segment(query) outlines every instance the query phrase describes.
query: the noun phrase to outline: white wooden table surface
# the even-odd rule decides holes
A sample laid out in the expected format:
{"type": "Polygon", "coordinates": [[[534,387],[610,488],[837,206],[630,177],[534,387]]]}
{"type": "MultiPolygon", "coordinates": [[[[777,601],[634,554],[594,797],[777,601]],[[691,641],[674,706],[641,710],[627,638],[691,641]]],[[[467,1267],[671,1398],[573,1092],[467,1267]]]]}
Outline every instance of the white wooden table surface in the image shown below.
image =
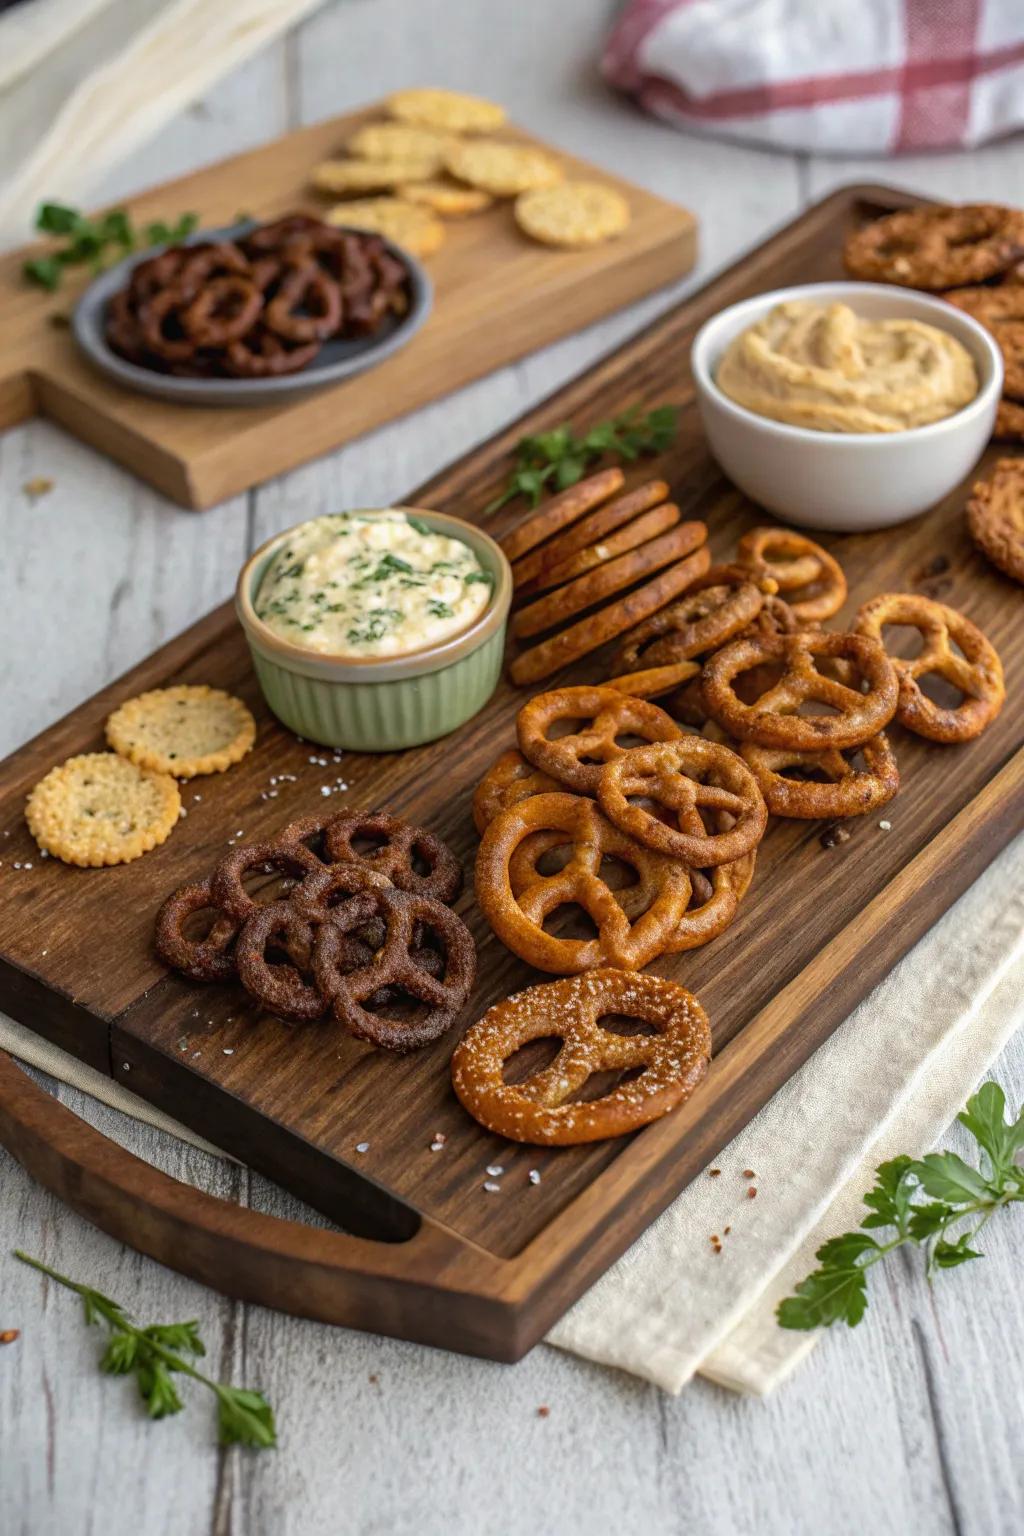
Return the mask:
{"type": "MultiPolygon", "coordinates": [[[[637,1532],[774,1533],[1012,1533],[1024,1528],[1020,1443],[1024,1329],[1013,1215],[986,1231],[986,1261],[943,1279],[933,1298],[909,1261],[872,1282],[874,1302],[861,1329],[829,1335],[789,1384],[767,1401],[742,1400],[698,1380],[675,1401],[636,1381],[542,1347],[513,1369],[311,1324],[225,1300],[112,1242],[45,1193],[0,1149],[0,1327],[20,1327],[19,1343],[0,1351],[0,1531],[6,1536],[138,1532],[142,1536],[311,1536],[637,1532]],[[153,1321],[198,1316],[214,1373],[267,1390],[280,1417],[281,1449],[261,1456],[216,1450],[210,1408],[201,1398],[179,1419],[150,1426],[127,1384],[102,1378],[76,1302],[6,1257],[16,1244],[99,1286],[153,1321]]],[[[353,446],[201,515],[184,514],[118,468],[39,420],[0,438],[0,484],[5,556],[0,574],[1,749],[12,749],[226,597],[245,554],[280,526],[347,504],[387,504],[621,341],[678,295],[662,294],[353,446]],[[34,502],[22,488],[37,475],[53,479],[53,492],[34,502]]],[[[887,179],[942,195],[1024,201],[1024,145],[1015,141],[974,154],[865,164],[768,153],[680,135],[644,118],[602,87],[594,63],[615,5],[609,0],[337,0],[182,115],[102,189],[113,198],[410,83],[437,83],[493,95],[541,134],[686,204],[701,216],[702,256],[694,284],[834,185],[857,178],[887,179]]],[[[55,1096],[173,1175],[267,1211],[295,1213],[292,1202],[274,1187],[52,1085],[55,1096]]],[[[1015,1101],[1024,1092],[1024,1050],[1018,1040],[995,1069],[1015,1101]]]]}

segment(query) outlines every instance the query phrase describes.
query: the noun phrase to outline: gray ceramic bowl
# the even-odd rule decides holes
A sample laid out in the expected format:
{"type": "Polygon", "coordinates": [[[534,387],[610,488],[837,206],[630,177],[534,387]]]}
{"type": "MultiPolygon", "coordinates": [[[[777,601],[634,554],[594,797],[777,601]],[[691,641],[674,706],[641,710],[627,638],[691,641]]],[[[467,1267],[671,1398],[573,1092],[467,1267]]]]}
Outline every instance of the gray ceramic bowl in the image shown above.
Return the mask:
{"type": "MultiPolygon", "coordinates": [[[[71,326],[76,342],[91,363],[100,371],[125,388],[181,404],[236,406],[270,404],[341,381],[379,362],[404,346],[424,324],[432,307],[433,288],[423,266],[412,255],[385,238],[384,243],[409,271],[411,302],[407,315],[389,318],[374,336],[325,342],[315,360],[300,372],[277,378],[247,379],[215,379],[176,377],[156,372],[125,361],[110,348],[103,333],[106,303],[127,281],[134,266],[160,253],[160,246],[134,254],[99,276],[84,293],[75,310],[71,326]]],[[[184,244],[240,238],[257,226],[253,220],[227,227],[197,231],[184,244]]]]}

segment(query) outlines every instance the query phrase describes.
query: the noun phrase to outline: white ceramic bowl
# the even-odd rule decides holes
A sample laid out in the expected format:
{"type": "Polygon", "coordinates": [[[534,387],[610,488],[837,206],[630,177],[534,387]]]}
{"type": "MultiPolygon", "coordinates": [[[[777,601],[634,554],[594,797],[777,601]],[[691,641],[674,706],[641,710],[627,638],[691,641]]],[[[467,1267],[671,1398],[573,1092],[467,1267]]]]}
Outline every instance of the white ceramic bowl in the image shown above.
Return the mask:
{"type": "Polygon", "coordinates": [[[1003,382],[1002,358],[993,337],[967,314],[941,300],[901,287],[850,282],[807,284],[773,291],[730,306],[705,322],[692,343],[691,364],[702,421],[713,454],[729,478],[751,498],[788,521],[809,527],[837,531],[862,531],[900,523],[934,506],[969,474],[990,439],[1003,382]],[[973,402],[945,420],[895,433],[845,434],[792,426],[761,417],[729,399],[714,383],[718,365],[729,343],[778,303],[796,300],[846,304],[866,318],[913,318],[939,327],[963,343],[976,362],[981,389],[973,402]]]}

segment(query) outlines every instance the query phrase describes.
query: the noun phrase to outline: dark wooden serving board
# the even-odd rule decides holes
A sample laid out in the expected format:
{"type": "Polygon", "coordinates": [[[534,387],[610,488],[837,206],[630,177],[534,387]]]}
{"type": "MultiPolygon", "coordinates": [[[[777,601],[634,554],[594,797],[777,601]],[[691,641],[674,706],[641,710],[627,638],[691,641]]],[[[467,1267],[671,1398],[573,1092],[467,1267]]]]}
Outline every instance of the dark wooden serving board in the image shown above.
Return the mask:
{"type": "MultiPolygon", "coordinates": [[[[198,408],[143,396],[98,374],[80,354],[68,329],[53,323],[69,314],[88,274],[74,268],[60,291],[51,295],[24,282],[21,265],[41,247],[5,253],[0,259],[0,429],[41,411],[187,508],[203,509],[353,439],[585,326],[689,272],[696,258],[697,224],[692,212],[554,148],[568,175],[605,182],[622,193],[631,207],[631,222],[620,238],[582,251],[558,251],[531,240],[517,229],[508,199],[475,216],[445,221],[445,243],[426,263],[434,288],[434,308],[423,330],[401,352],[344,382],[268,407],[198,408]]],[[[334,202],[309,188],[311,167],[340,153],[357,128],[384,115],[379,104],[310,126],[132,197],[127,205],[135,222],[172,219],[187,210],[196,212],[205,228],[232,224],[240,211],[264,219],[299,208],[320,214],[334,202]]],[[[534,137],[510,125],[500,136],[536,145],[534,137]]]]}
{"type": "MultiPolygon", "coordinates": [[[[6,761],[0,805],[0,1006],[305,1198],[352,1234],[260,1239],[240,1245],[231,1213],[210,1218],[208,1201],[177,1190],[158,1222],[142,1191],[156,1180],[134,1164],[113,1214],[83,1169],[87,1154],[46,1156],[38,1106],[15,1113],[0,1094],[0,1138],[89,1215],[161,1257],[230,1291],[334,1320],[509,1360],[523,1353],[746,1122],[1024,825],[1024,604],[1020,588],[990,568],[964,534],[962,489],[924,518],[885,533],[829,538],[851,582],[847,613],[879,590],[917,590],[959,606],[984,628],[1005,659],[1009,702],[994,725],[974,744],[942,749],[893,728],[904,783],[881,831],[877,815],[849,823],[850,841],[826,851],[819,823],[775,822],[762,845],[755,880],[732,928],[708,947],[655,965],[699,994],[713,1022],[716,1056],[706,1083],[684,1108],[632,1138],[579,1149],[541,1151],[492,1138],[460,1110],[446,1072],[455,1035],[403,1060],[373,1051],[326,1025],[295,1028],[256,1013],[237,988],[199,988],[165,972],[151,951],[153,915],[168,890],[207,871],[233,838],[257,839],[299,813],[379,805],[428,825],[451,843],[471,872],[475,843],[469,798],[484,768],[512,739],[513,715],[525,696],[504,683],[483,713],[450,738],[405,754],[345,757],[340,765],[277,726],[260,701],[242,635],[226,604],[6,761]],[[184,786],[187,815],[164,847],[114,871],[78,871],[39,857],[21,818],[25,793],[55,761],[102,745],[102,723],[113,706],[144,689],[177,681],[209,682],[241,693],[260,720],[256,750],[229,773],[184,786]],[[500,1195],[482,1190],[490,1163],[505,1167],[500,1195]],[[342,775],[349,789],[326,800],[319,791],[342,775]],[[267,799],[271,776],[298,775],[267,799]],[[443,1152],[428,1150],[435,1132],[447,1136],[443,1152]]],[[[901,200],[878,188],[834,194],[605,362],[411,497],[398,485],[395,496],[477,518],[507,472],[516,437],[569,419],[585,425],[632,405],[676,401],[684,407],[679,443],[659,462],[638,467],[630,478],[664,474],[686,515],[707,519],[714,555],[727,558],[739,533],[764,516],[722,477],[703,444],[687,369],[688,343],[700,322],[727,303],[773,287],[838,275],[841,238],[850,222],[901,200]]],[[[470,882],[458,906],[478,940],[479,980],[467,1019],[539,976],[504,950],[477,913],[470,882]]],[[[573,669],[570,681],[604,676],[600,659],[573,669]]],[[[501,533],[521,514],[508,509],[489,524],[501,533]]]]}

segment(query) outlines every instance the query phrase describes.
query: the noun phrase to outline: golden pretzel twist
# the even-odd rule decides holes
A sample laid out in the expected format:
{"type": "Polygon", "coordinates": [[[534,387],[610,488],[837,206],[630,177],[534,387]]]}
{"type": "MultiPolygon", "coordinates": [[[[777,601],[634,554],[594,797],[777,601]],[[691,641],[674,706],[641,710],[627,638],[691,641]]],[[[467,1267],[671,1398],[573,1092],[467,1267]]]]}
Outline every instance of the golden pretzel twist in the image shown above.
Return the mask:
{"type": "Polygon", "coordinates": [[[646,845],[677,858],[698,869],[732,862],[755,848],[766,830],[767,810],[754,775],[740,757],[729,748],[695,735],[677,741],[636,748],[603,766],[598,785],[598,797],[602,810],[612,823],[646,845]],[[732,825],[710,832],[702,819],[701,811],[722,813],[732,825]],[[662,821],[642,804],[634,803],[638,798],[668,810],[671,820],[662,821]]]}
{"type": "Polygon", "coordinates": [[[466,1034],[452,1057],[452,1080],[457,1096],[470,1114],[490,1130],[514,1140],[543,1145],[571,1145],[621,1135],[657,1119],[689,1097],[705,1075],[712,1050],[708,1018],[696,999],[681,987],[660,977],[604,969],[531,988],[495,1005],[466,1034]],[[504,1082],[504,1063],[525,1044],[555,1034],[563,1043],[551,1064],[520,1083],[504,1082]],[[635,1074],[594,1100],[570,1102],[594,1073],[613,1071],[635,1074]],[[602,1028],[601,1018],[610,1014],[631,1016],[655,1028],[655,1034],[625,1034],[602,1028]]]}
{"type": "Polygon", "coordinates": [[[640,844],[611,824],[589,798],[556,793],[533,796],[500,813],[485,831],[477,854],[476,893],[482,912],[496,934],[511,951],[539,969],[559,974],[572,974],[609,964],[635,970],[666,950],[690,900],[690,877],[682,864],[640,844]],[[556,831],[571,851],[563,868],[544,876],[533,866],[533,877],[513,891],[509,862],[526,837],[541,831],[556,831]],[[635,869],[645,897],[645,910],[632,922],[601,873],[602,861],[609,856],[635,869]],[[545,932],[544,921],[560,907],[580,906],[592,920],[598,936],[582,940],[545,932]]]}
{"type": "Polygon", "coordinates": [[[588,794],[595,792],[603,764],[629,749],[618,741],[623,735],[635,736],[649,742],[679,739],[682,732],[659,707],[606,686],[566,687],[534,696],[517,715],[517,735],[520,752],[535,766],[560,781],[588,794]],[[567,719],[584,721],[583,729],[554,739],[549,734],[554,725],[567,719]]]}
{"type": "Polygon", "coordinates": [[[877,596],[861,607],[855,620],[855,631],[881,644],[885,625],[913,625],[925,639],[921,652],[912,659],[891,657],[898,676],[899,695],[896,715],[901,724],[925,738],[944,743],[962,742],[978,736],[998,714],[1006,696],[1000,657],[986,637],[963,613],[920,594],[888,593],[877,596]],[[928,698],[918,681],[927,674],[939,675],[965,696],[957,707],[945,707],[928,698]]]}
{"type": "Polygon", "coordinates": [[[702,680],[702,695],[710,715],[734,737],[767,746],[813,752],[825,747],[847,747],[863,743],[885,726],[895,713],[899,689],[896,674],[879,641],[863,635],[806,631],[772,638],[733,641],[705,663],[702,680]],[[768,662],[781,666],[781,677],[751,704],[741,701],[734,686],[740,675],[768,662]],[[866,694],[819,671],[814,663],[818,660],[850,663],[868,686],[866,694]],[[825,705],[838,713],[801,715],[796,712],[806,704],[825,705]]]}
{"type": "Polygon", "coordinates": [[[857,749],[840,750],[834,747],[815,752],[765,748],[747,741],[740,746],[741,755],[753,772],[771,814],[794,819],[835,819],[861,815],[879,809],[894,797],[899,787],[899,773],[894,753],[883,731],[857,749]],[[805,774],[814,772],[824,775],[824,780],[787,777],[785,769],[796,769],[805,774]],[[858,750],[863,754],[864,769],[856,770],[848,760],[858,750]]]}
{"type": "Polygon", "coordinates": [[[839,563],[819,544],[793,530],[775,526],[764,526],[751,529],[739,539],[737,547],[740,560],[762,568],[777,582],[778,590],[801,623],[816,624],[836,613],[841,607],[847,595],[846,578],[839,563]]]}

